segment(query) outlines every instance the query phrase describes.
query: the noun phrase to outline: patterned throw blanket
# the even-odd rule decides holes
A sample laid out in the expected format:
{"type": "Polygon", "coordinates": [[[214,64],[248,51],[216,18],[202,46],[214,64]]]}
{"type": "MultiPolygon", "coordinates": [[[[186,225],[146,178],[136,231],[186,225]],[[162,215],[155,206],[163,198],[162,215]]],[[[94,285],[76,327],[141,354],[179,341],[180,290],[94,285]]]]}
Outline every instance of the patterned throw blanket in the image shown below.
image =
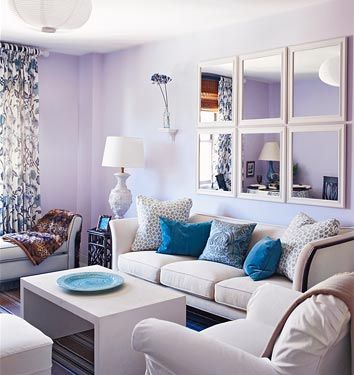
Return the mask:
{"type": "MultiPolygon", "coordinates": [[[[8,234],[1,237],[5,241],[10,242],[18,246],[23,250],[34,265],[38,265],[57,250],[68,238],[69,227],[74,217],[79,215],[69,211],[57,209],[52,209],[48,213],[38,220],[37,224],[32,227],[30,231],[17,233],[8,234]]],[[[76,238],[76,255],[77,255],[80,242],[80,238],[76,238]]]]}

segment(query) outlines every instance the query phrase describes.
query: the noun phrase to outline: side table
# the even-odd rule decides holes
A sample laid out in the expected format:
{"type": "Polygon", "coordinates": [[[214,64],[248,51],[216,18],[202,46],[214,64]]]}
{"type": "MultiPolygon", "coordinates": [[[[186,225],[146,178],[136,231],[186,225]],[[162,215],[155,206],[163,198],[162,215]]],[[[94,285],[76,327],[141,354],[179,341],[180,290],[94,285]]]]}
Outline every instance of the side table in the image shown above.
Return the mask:
{"type": "Polygon", "coordinates": [[[111,232],[104,232],[96,230],[96,228],[88,229],[88,265],[99,265],[103,266],[107,268],[112,268],[112,247],[111,232]]]}

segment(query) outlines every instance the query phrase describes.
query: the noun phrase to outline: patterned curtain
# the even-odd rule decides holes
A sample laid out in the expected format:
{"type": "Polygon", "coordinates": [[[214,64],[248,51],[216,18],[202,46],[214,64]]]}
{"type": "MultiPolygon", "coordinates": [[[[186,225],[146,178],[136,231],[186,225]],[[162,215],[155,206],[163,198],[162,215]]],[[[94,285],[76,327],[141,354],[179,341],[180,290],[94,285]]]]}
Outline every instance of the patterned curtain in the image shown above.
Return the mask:
{"type": "MultiPolygon", "coordinates": [[[[231,134],[220,134],[216,143],[216,149],[215,151],[217,155],[216,170],[216,174],[223,174],[225,181],[227,189],[231,191],[231,185],[232,177],[231,173],[232,169],[232,138],[231,134]]],[[[232,120],[232,79],[225,77],[221,77],[219,81],[218,92],[219,120],[223,121],[232,120]]]]}
{"type": "Polygon", "coordinates": [[[38,77],[38,68],[37,59],[40,51],[33,48],[4,43],[0,43],[0,50],[0,189],[0,234],[22,231],[28,230],[34,224],[41,212],[40,205],[39,176],[39,108],[38,77]]]}
{"type": "Polygon", "coordinates": [[[218,112],[218,116],[220,121],[231,121],[232,119],[232,79],[230,78],[225,77],[221,77],[219,81],[218,90],[218,107],[219,105],[218,112]]]}

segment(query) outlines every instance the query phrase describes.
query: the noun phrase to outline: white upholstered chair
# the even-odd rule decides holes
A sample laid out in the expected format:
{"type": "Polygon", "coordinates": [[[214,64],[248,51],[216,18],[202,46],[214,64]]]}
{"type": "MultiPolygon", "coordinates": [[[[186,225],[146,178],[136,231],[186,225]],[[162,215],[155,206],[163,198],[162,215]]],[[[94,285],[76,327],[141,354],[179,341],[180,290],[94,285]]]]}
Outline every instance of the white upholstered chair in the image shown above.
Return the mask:
{"type": "Polygon", "coordinates": [[[347,375],[351,374],[350,329],[350,313],[344,302],[332,296],[319,295],[309,298],[295,309],[288,319],[275,345],[271,359],[261,358],[261,354],[267,343],[275,327],[287,308],[301,293],[266,283],[255,292],[248,304],[246,318],[216,325],[199,333],[169,322],[152,319],[145,320],[138,324],[133,332],[132,343],[134,349],[145,354],[147,366],[146,375],[260,375],[332,375],[336,374],[347,375]]]}

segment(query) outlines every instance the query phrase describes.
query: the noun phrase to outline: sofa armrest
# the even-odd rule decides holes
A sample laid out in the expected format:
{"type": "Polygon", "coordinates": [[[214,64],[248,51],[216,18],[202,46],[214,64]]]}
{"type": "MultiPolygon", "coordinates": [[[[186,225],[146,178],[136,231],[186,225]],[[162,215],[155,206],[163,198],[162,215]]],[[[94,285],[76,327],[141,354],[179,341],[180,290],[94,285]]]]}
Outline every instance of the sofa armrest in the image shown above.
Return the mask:
{"type": "MultiPolygon", "coordinates": [[[[77,247],[79,247],[80,243],[82,226],[82,217],[78,215],[76,215],[71,222],[68,233],[67,247],[68,253],[68,268],[73,268],[76,266],[75,251],[77,247]]],[[[78,261],[79,263],[79,258],[78,261]]]]}
{"type": "Polygon", "coordinates": [[[126,219],[115,219],[110,221],[110,227],[112,239],[112,269],[116,271],[118,270],[118,258],[120,254],[126,253],[130,251],[132,243],[133,243],[138,226],[138,222],[137,218],[128,218],[126,219]]]}
{"type": "Polygon", "coordinates": [[[260,322],[270,326],[275,327],[279,321],[283,317],[289,306],[302,294],[299,292],[294,290],[270,283],[262,285],[256,289],[248,303],[247,308],[247,320],[251,320],[260,322]]]}
{"type": "Polygon", "coordinates": [[[350,231],[333,237],[311,242],[301,251],[296,264],[293,285],[293,289],[303,292],[322,281],[335,274],[345,272],[354,272],[354,231],[350,231]]]}
{"type": "Polygon", "coordinates": [[[275,375],[275,373],[269,359],[257,357],[230,345],[221,342],[206,335],[200,335],[199,333],[174,323],[155,319],[146,319],[141,322],[135,327],[132,337],[132,345],[133,349],[146,355],[147,366],[147,370],[146,374],[152,375],[157,373],[161,374],[178,375],[186,374],[190,375],[241,374],[254,375],[258,374],[267,375],[275,375]]]}

